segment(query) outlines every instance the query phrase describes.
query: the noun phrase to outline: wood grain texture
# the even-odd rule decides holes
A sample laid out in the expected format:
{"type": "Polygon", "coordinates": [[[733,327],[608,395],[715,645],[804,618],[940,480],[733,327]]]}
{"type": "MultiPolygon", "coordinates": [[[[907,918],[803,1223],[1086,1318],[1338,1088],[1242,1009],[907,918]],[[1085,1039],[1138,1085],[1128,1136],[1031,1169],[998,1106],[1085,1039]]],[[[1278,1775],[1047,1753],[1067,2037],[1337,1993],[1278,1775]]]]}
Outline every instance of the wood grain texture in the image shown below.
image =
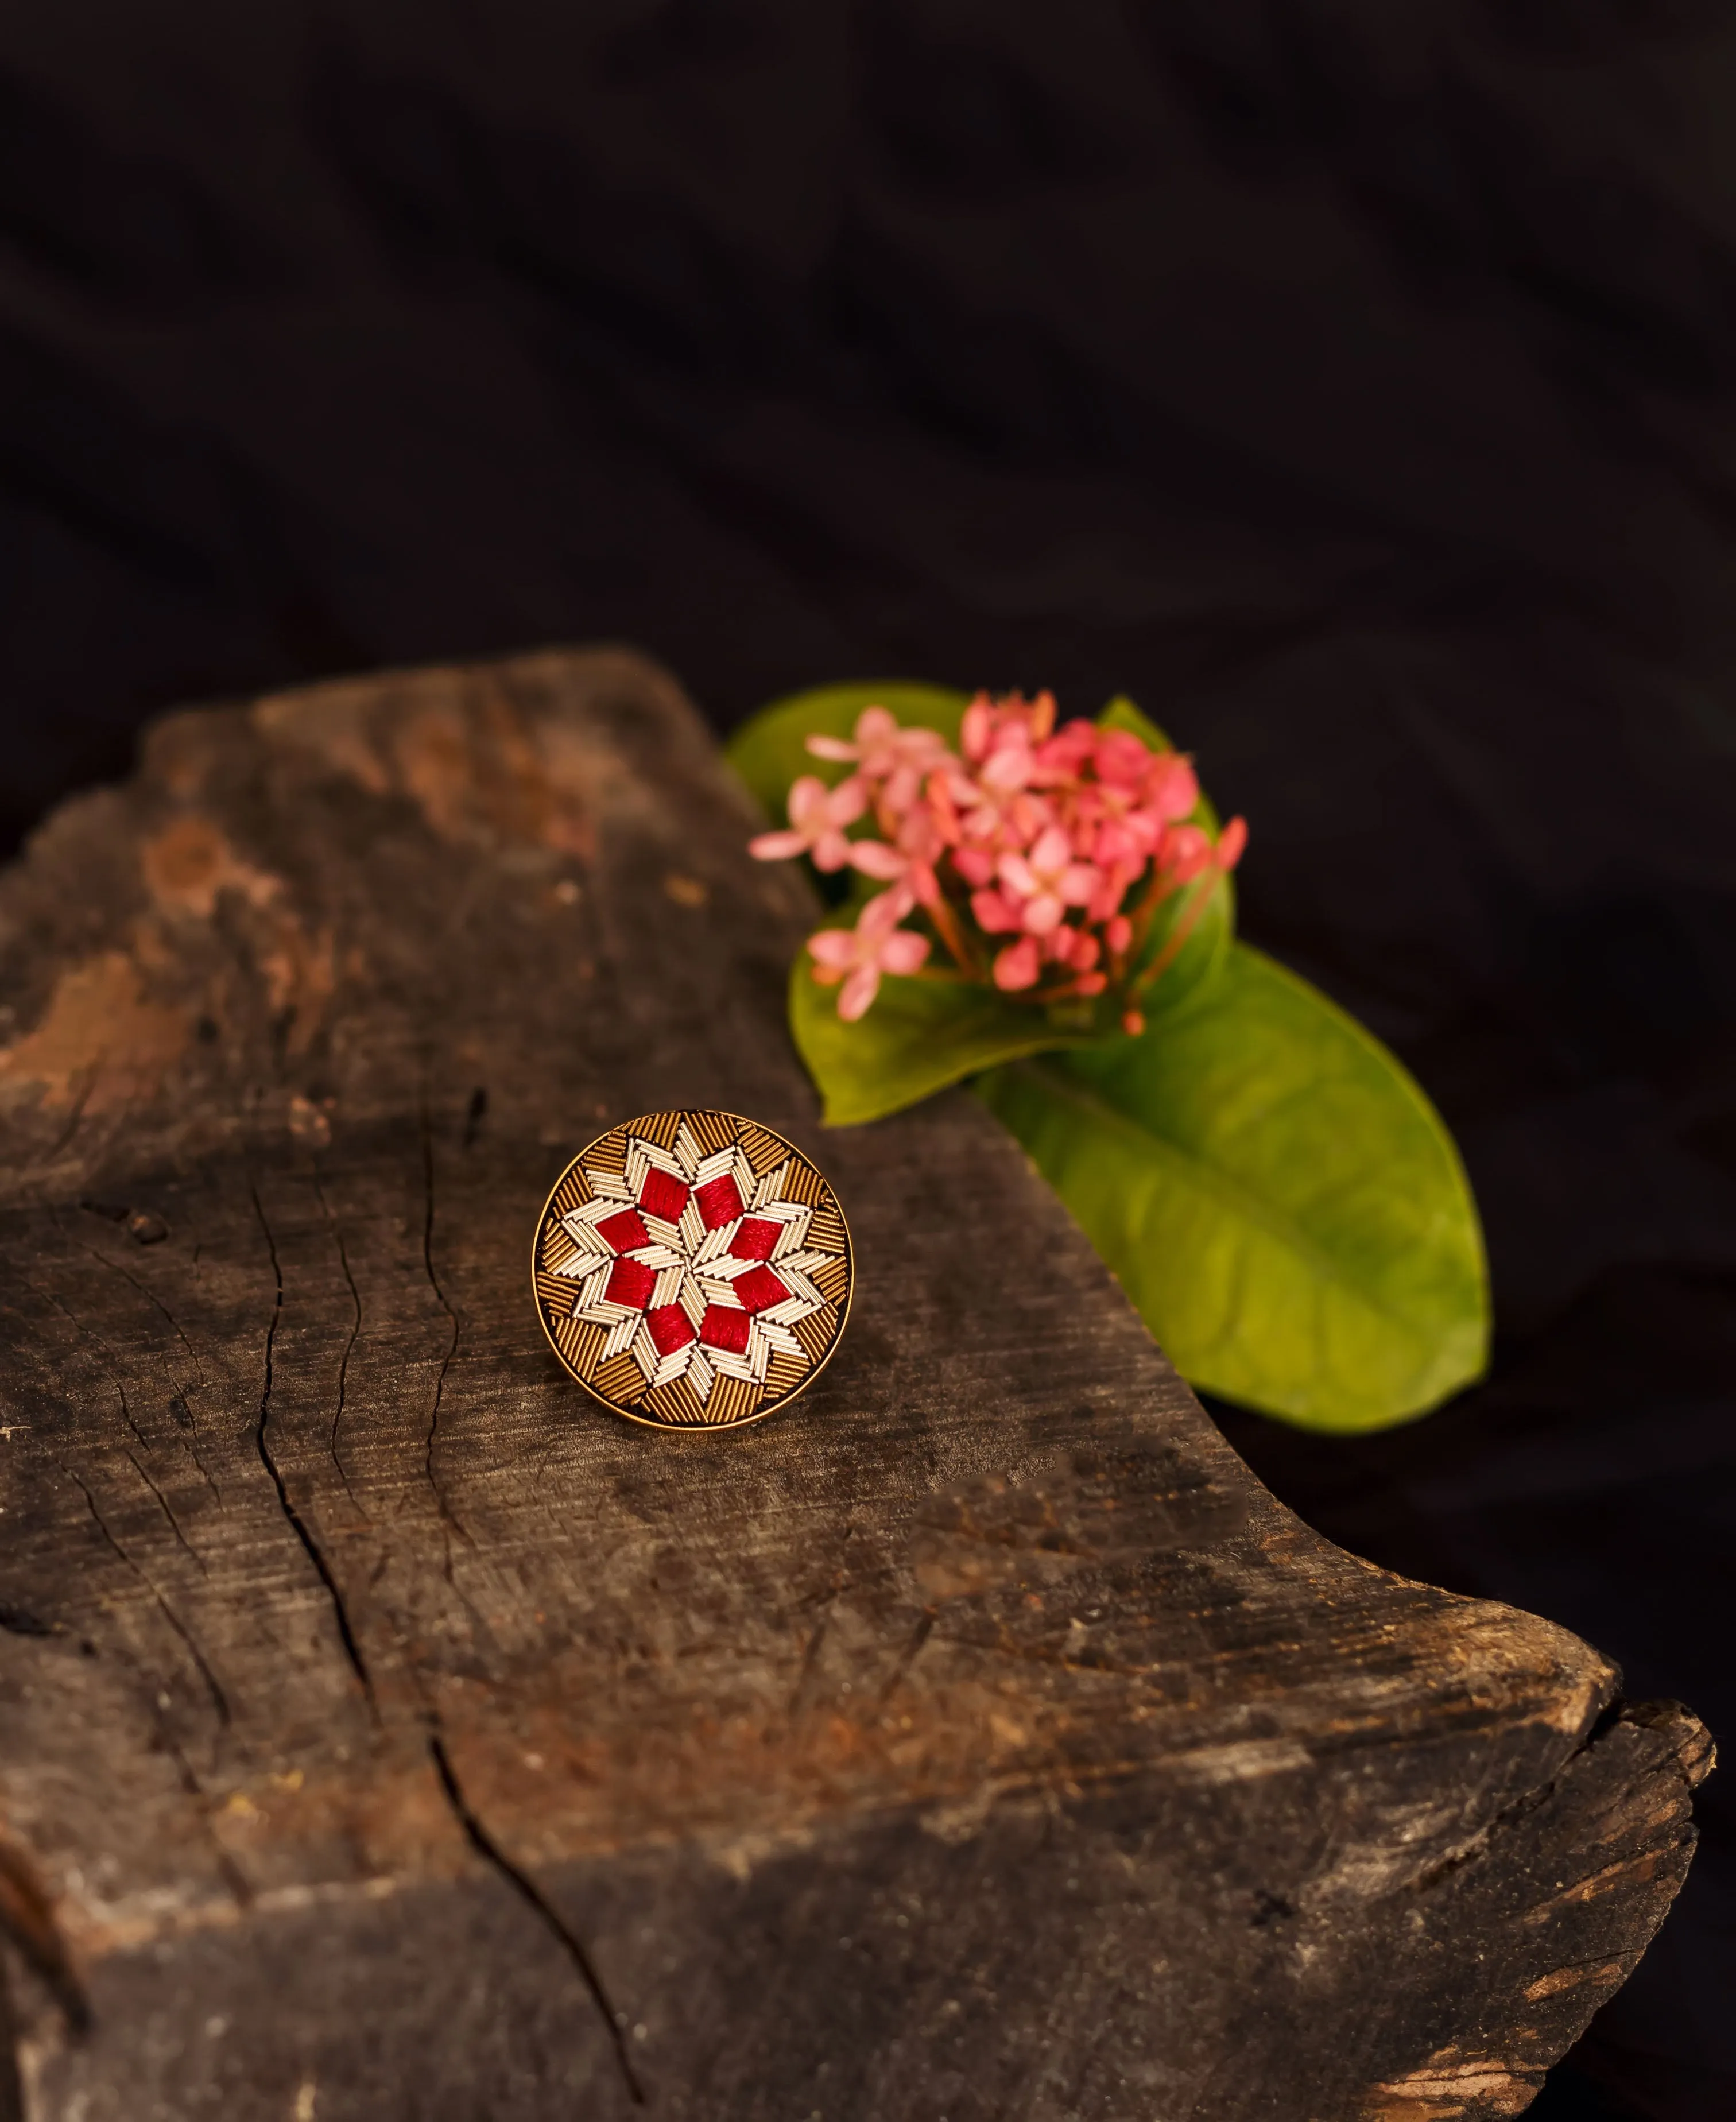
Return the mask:
{"type": "Polygon", "coordinates": [[[749,2122],[1058,2122],[1066,2117],[1432,2122],[1510,2115],[1641,1952],[1686,1870],[1705,1734],[1683,1710],[1622,1707],[1609,1663],[1549,1623],[1398,1580],[1328,1545],[1279,1507],[1230,1453],[1015,1146],[962,1093],[870,1129],[823,1133],[783,1027],[785,970],[809,910],[793,877],[745,858],[752,815],[671,680],[632,654],[602,650],[337,685],[161,724],[133,782],[63,809],[2,882],[0,1301],[0,1891],[19,2079],[0,2099],[39,2122],[662,2116],[749,2122]],[[536,1322],[525,1262],[540,1203],[570,1155],[617,1119],[682,1104],[747,1111],[802,1144],[836,1185],[856,1238],[856,1311],[827,1373],[785,1414],[738,1435],[659,1435],[609,1417],[565,1379],[536,1322]]]}

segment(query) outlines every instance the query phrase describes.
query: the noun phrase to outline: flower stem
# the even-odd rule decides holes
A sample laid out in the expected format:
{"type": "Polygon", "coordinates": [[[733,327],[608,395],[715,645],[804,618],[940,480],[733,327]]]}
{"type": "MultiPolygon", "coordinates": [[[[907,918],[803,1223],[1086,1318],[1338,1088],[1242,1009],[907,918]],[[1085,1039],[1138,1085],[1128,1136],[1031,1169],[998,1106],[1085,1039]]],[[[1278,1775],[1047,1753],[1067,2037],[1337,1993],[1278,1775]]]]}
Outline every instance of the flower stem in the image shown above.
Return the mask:
{"type": "Polygon", "coordinates": [[[981,969],[970,955],[955,914],[941,894],[937,893],[934,900],[925,904],[924,909],[962,973],[973,979],[980,977],[981,969]]]}
{"type": "Polygon", "coordinates": [[[1192,892],[1191,903],[1185,905],[1180,918],[1160,951],[1139,977],[1131,993],[1136,997],[1152,986],[1174,960],[1188,939],[1206,908],[1220,873],[1214,868],[1204,872],[1192,892]]]}
{"type": "Polygon", "coordinates": [[[1127,954],[1130,957],[1136,953],[1159,906],[1178,888],[1170,873],[1154,864],[1151,878],[1146,890],[1130,918],[1135,932],[1134,940],[1127,954]]]}

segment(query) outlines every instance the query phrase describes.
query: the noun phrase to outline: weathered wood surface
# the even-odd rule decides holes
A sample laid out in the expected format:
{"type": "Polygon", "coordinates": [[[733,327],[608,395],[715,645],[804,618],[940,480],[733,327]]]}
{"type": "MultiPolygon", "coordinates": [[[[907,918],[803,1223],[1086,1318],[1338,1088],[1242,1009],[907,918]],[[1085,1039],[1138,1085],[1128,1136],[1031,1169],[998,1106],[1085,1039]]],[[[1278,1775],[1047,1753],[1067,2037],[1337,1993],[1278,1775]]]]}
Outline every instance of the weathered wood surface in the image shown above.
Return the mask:
{"type": "Polygon", "coordinates": [[[962,1094],[875,1129],[825,1136],[783,1031],[784,970],[805,910],[794,879],[746,860],[749,811],[670,680],[632,656],[597,652],[338,685],[161,725],[135,782],[63,809],[0,886],[4,1344],[0,1345],[0,1883],[24,2112],[42,2122],[671,2116],[755,2122],[1510,2115],[1642,1951],[1686,1869],[1705,1735],[1685,1711],[1618,1707],[1611,1666],[1547,1622],[1398,1581],[1329,1546],[1276,1506],[1229,1451],[1011,1143],[962,1094]],[[539,1204],[567,1157],[612,1119],[686,1101],[754,1113],[816,1154],[852,1216],[861,1278],[851,1334],[814,1391],[777,1419],[734,1436],[659,1436],[609,1417],[562,1376],[530,1306],[527,1254],[539,1204]]]}

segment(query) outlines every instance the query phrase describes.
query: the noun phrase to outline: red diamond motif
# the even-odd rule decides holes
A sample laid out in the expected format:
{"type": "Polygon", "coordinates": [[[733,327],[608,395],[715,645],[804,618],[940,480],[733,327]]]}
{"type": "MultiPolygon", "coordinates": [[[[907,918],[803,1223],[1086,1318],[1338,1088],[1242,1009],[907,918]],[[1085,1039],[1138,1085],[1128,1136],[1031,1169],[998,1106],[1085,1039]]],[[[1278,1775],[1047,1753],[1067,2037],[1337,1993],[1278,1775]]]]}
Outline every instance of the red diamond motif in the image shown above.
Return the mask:
{"type": "Polygon", "coordinates": [[[750,1321],[747,1311],[713,1303],[707,1306],[702,1323],[699,1339],[703,1345],[739,1354],[745,1353],[749,1344],[750,1321]]]}
{"type": "Polygon", "coordinates": [[[729,1247],[729,1252],[733,1257],[764,1261],[771,1256],[784,1227],[777,1222],[763,1218],[749,1218],[744,1221],[729,1247]]]}
{"type": "Polygon", "coordinates": [[[652,1308],[646,1314],[647,1326],[660,1356],[667,1356],[695,1339],[694,1331],[683,1308],[676,1302],[652,1308]]]}
{"type": "Polygon", "coordinates": [[[625,1253],[651,1243],[650,1235],[637,1210],[627,1208],[600,1222],[596,1227],[599,1233],[617,1254],[625,1253]]]}
{"type": "Polygon", "coordinates": [[[754,1267],[734,1279],[733,1288],[748,1315],[757,1314],[783,1301],[790,1293],[786,1286],[771,1269],[762,1264],[754,1267]]]}
{"type": "Polygon", "coordinates": [[[707,1229],[716,1229],[742,1215],[744,1206],[734,1177],[726,1172],[695,1190],[694,1196],[700,1207],[702,1216],[707,1229]]]}
{"type": "Polygon", "coordinates": [[[690,1190],[684,1181],[659,1167],[653,1167],[649,1172],[639,1195],[639,1205],[646,1213],[670,1222],[678,1222],[686,1205],[690,1190]]]}
{"type": "Polygon", "coordinates": [[[623,1255],[615,1260],[604,1293],[607,1301],[634,1309],[644,1310],[648,1303],[657,1279],[653,1271],[642,1263],[623,1255]]]}

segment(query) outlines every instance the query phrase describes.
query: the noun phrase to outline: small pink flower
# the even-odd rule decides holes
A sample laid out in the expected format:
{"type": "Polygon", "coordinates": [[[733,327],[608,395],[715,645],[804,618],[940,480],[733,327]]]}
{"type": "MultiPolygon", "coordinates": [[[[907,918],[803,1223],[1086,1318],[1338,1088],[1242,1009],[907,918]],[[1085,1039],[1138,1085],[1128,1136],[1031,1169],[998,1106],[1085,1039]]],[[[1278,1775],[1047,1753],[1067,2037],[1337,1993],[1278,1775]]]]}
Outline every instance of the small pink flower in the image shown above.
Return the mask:
{"type": "Polygon", "coordinates": [[[834,790],[806,775],[791,790],[789,830],[759,835],[752,852],[768,860],[807,853],[823,870],[852,867],[888,887],[865,906],[853,929],[823,929],[810,941],[815,979],[839,989],[839,1015],[852,1021],[870,1007],[883,977],[917,971],[934,945],[899,924],[920,905],[961,974],[980,979],[985,942],[1000,991],[1037,998],[1110,995],[1125,1030],[1136,1035],[1146,1021],[1126,990],[1155,907],[1176,890],[1234,868],[1247,844],[1246,822],[1232,817],[1214,837],[1194,820],[1201,797],[1191,760],[1133,734],[1079,721],[1058,728],[1053,696],[982,694],[965,710],[955,750],[926,727],[903,728],[883,705],[864,708],[849,739],[816,735],[807,741],[812,754],[854,769],[834,790]],[[866,811],[875,820],[871,837],[848,837],[866,811]]]}
{"type": "Polygon", "coordinates": [[[905,814],[898,826],[895,843],[863,839],[852,844],[852,862],[862,872],[883,881],[903,883],[911,891],[917,903],[931,906],[940,895],[934,867],[946,849],[939,825],[927,807],[913,807],[905,814]]]}
{"type": "Polygon", "coordinates": [[[1045,797],[1029,789],[998,790],[980,782],[955,786],[953,792],[964,810],[959,825],[963,844],[987,848],[991,853],[1026,848],[1053,822],[1053,807],[1045,797]]]}
{"type": "Polygon", "coordinates": [[[853,866],[863,873],[877,880],[891,882],[903,878],[909,867],[909,858],[894,844],[870,839],[851,843],[850,859],[853,866]]]}
{"type": "Polygon", "coordinates": [[[1028,934],[1001,951],[995,959],[992,971],[996,985],[1005,992],[1015,992],[1034,986],[1039,977],[1041,966],[1040,947],[1036,937],[1028,934]]]}
{"type": "Polygon", "coordinates": [[[1188,824],[1173,827],[1165,838],[1162,867],[1179,884],[1189,883],[1212,866],[1212,845],[1204,830],[1188,824]]]}
{"type": "Polygon", "coordinates": [[[810,938],[808,947],[814,963],[814,978],[824,985],[842,984],[838,1015],[847,1022],[859,1020],[875,1000],[883,975],[908,975],[915,972],[927,956],[931,946],[928,939],[897,925],[914,904],[911,894],[900,887],[877,895],[863,907],[854,930],[823,929],[810,938]]]}
{"type": "Polygon", "coordinates": [[[1044,742],[1053,731],[1057,708],[1052,694],[1046,691],[1029,703],[1017,692],[995,702],[987,693],[979,693],[963,716],[959,746],[966,760],[978,764],[1003,745],[1015,744],[1028,748],[1044,742]]]}
{"type": "Polygon", "coordinates": [[[901,727],[888,709],[879,705],[866,708],[856,722],[853,742],[822,735],[809,736],[805,747],[814,755],[833,760],[856,762],[861,775],[871,783],[882,783],[880,799],[894,815],[902,814],[918,798],[925,775],[947,756],[945,743],[937,732],[924,727],[901,727]]]}
{"type": "Polygon", "coordinates": [[[1157,755],[1144,788],[1144,804],[1167,821],[1178,821],[1189,816],[1199,802],[1198,782],[1190,760],[1183,755],[1169,751],[1157,755]]]}
{"type": "Polygon", "coordinates": [[[1151,770],[1155,755],[1138,736],[1124,731],[1113,731],[1101,736],[1096,744],[1094,761],[1099,779],[1107,784],[1131,789],[1143,785],[1151,770]]]}
{"type": "Polygon", "coordinates": [[[1165,823],[1155,812],[1135,811],[1119,816],[1109,816],[1097,827],[1090,847],[1090,858],[1104,867],[1132,865],[1136,872],[1161,843],[1165,823]]]}
{"type": "Polygon", "coordinates": [[[821,872],[835,872],[851,860],[851,844],[843,829],[861,817],[868,805],[867,788],[859,777],[852,776],[829,791],[816,776],[802,776],[791,787],[788,800],[789,830],[762,834],[749,842],[749,853],[760,860],[780,860],[808,853],[821,872]]]}
{"type": "Polygon", "coordinates": [[[978,779],[982,788],[1004,799],[1029,786],[1036,770],[1036,760],[1021,731],[1014,730],[998,734],[978,769],[978,779]]]}
{"type": "Polygon", "coordinates": [[[993,888],[978,890],[972,895],[971,908],[979,927],[987,934],[1019,933],[1023,926],[1020,905],[1000,890],[993,888]]]}
{"type": "Polygon", "coordinates": [[[1051,826],[1037,839],[1026,856],[1010,852],[1001,855],[997,867],[1003,890],[1020,901],[1022,927],[1032,936],[1047,934],[1060,924],[1068,905],[1083,906],[1090,901],[1100,881],[1099,872],[1091,864],[1074,862],[1067,835],[1060,827],[1051,826]]]}
{"type": "Polygon", "coordinates": [[[1087,906],[1087,918],[1094,923],[1108,921],[1117,916],[1126,893],[1144,868],[1143,860],[1132,860],[1100,869],[1098,872],[1099,881],[1087,906]]]}
{"type": "Polygon", "coordinates": [[[996,710],[987,693],[979,693],[965,710],[961,723],[960,747],[965,759],[973,763],[979,762],[987,754],[996,727],[996,710]]]}
{"type": "Polygon", "coordinates": [[[1226,872],[1236,865],[1246,845],[1248,833],[1245,820],[1238,816],[1226,822],[1215,845],[1202,830],[1188,824],[1171,827],[1166,837],[1163,860],[1164,867],[1178,883],[1188,883],[1212,868],[1226,872]]]}
{"type": "Polygon", "coordinates": [[[1076,779],[1092,757],[1099,734],[1094,723],[1080,719],[1067,724],[1037,747],[1035,762],[1038,778],[1046,783],[1076,779]]]}

